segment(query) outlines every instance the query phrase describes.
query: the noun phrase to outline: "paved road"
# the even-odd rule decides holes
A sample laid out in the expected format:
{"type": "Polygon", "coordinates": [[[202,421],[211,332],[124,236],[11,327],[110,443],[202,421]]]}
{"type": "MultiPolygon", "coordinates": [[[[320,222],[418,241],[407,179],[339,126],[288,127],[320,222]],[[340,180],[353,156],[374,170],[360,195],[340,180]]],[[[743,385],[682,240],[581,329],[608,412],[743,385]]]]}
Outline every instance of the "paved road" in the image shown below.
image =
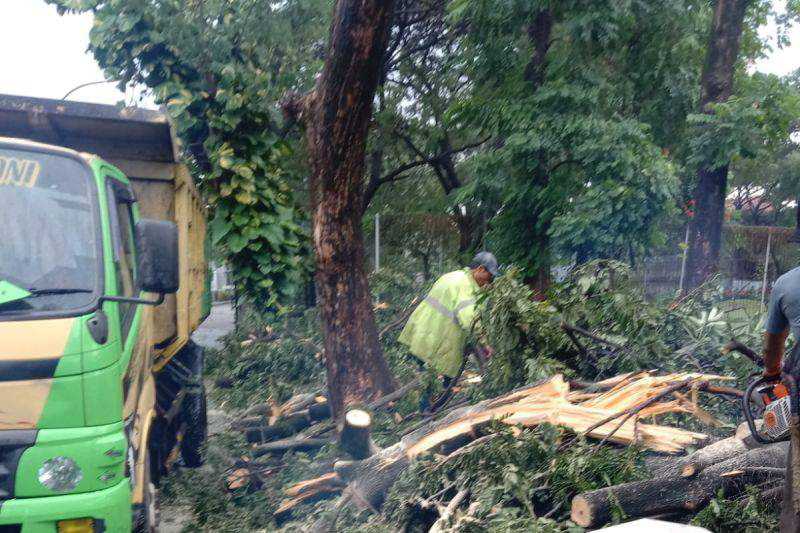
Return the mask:
{"type": "Polygon", "coordinates": [[[217,349],[223,347],[218,339],[233,330],[234,324],[234,315],[233,308],[230,302],[217,302],[213,304],[211,312],[209,316],[194,333],[192,337],[195,342],[203,346],[217,349]]]}

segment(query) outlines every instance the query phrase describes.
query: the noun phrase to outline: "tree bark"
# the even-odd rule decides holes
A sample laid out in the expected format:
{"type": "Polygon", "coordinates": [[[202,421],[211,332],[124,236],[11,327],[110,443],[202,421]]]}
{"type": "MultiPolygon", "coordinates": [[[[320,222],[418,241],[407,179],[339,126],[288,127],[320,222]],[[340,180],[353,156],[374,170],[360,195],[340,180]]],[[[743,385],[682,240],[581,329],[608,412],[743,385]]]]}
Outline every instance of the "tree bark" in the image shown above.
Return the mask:
{"type": "MultiPolygon", "coordinates": [[[[687,263],[687,280],[686,289],[690,290],[701,284],[718,270],[725,209],[725,198],[727,189],[728,163],[718,166],[708,160],[698,168],[697,183],[694,194],[694,217],[691,222],[687,263]]],[[[716,0],[710,32],[707,52],[701,79],[701,89],[700,112],[710,114],[709,104],[724,102],[731,96],[735,66],[739,55],[744,16],[751,0],[716,0]]]]}
{"type": "Polygon", "coordinates": [[[614,509],[620,508],[628,518],[634,518],[674,512],[695,512],[704,506],[721,491],[727,496],[741,491],[749,482],[774,477],[785,468],[788,442],[780,442],[744,453],[711,466],[692,478],[678,477],[665,477],[613,486],[580,494],[573,499],[571,517],[576,524],[586,528],[596,528],[611,520],[614,509]]]}
{"type": "Polygon", "coordinates": [[[372,112],[372,104],[379,79],[382,59],[386,50],[393,7],[393,0],[338,0],[335,6],[326,61],[310,102],[307,133],[311,171],[310,183],[314,247],[316,254],[318,299],[323,321],[329,399],[334,416],[339,418],[346,404],[373,400],[394,389],[394,380],[380,348],[364,263],[364,246],[361,221],[363,203],[366,138],[372,112]]]}
{"type": "MultiPolygon", "coordinates": [[[[529,277],[524,281],[533,289],[536,300],[544,300],[546,292],[550,285],[550,243],[549,232],[551,221],[544,218],[553,216],[545,214],[547,206],[541,205],[537,202],[531,209],[530,220],[528,227],[533,229],[533,240],[532,245],[539,248],[538,263],[535,274],[529,277]]],[[[552,11],[544,10],[537,14],[532,24],[528,26],[527,31],[529,40],[534,47],[533,54],[525,70],[524,76],[534,92],[538,90],[544,82],[546,76],[547,62],[547,56],[551,43],[551,35],[555,21],[552,11]]],[[[543,188],[547,186],[550,180],[550,176],[546,170],[549,166],[545,155],[540,155],[537,162],[538,166],[534,172],[534,186],[543,188]]]]}

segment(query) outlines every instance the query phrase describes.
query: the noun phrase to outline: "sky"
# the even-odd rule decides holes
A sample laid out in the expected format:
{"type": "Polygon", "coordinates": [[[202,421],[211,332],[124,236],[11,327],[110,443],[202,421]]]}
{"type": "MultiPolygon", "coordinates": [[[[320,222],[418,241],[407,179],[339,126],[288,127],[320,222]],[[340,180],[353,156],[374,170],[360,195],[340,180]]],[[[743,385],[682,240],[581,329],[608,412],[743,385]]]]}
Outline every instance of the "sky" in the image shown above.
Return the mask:
{"type": "MultiPolygon", "coordinates": [[[[0,20],[4,21],[0,36],[0,93],[60,99],[77,85],[104,80],[104,75],[87,50],[92,20],[89,14],[58,16],[55,8],[41,0],[0,0],[0,20]]],[[[70,95],[69,100],[113,104],[122,101],[150,107],[156,107],[151,98],[140,99],[142,91],[129,91],[125,94],[119,91],[113,83],[104,83],[79,89],[70,95]]],[[[751,69],[784,76],[800,67],[800,27],[794,27],[790,35],[795,42],[792,47],[774,50],[770,57],[758,61],[751,69]]],[[[762,36],[774,39],[776,28],[768,26],[761,29],[762,36]]]]}
{"type": "MultiPolygon", "coordinates": [[[[3,22],[3,28],[0,34],[0,93],[59,99],[80,84],[105,80],[102,70],[87,51],[92,20],[91,14],[58,16],[55,6],[47,4],[42,0],[0,0],[0,18],[3,22]]],[[[69,100],[111,104],[123,101],[130,104],[137,101],[140,91],[123,93],[117,89],[115,83],[104,83],[75,90],[69,100]]],[[[144,107],[155,107],[151,99],[144,99],[144,107]]]]}

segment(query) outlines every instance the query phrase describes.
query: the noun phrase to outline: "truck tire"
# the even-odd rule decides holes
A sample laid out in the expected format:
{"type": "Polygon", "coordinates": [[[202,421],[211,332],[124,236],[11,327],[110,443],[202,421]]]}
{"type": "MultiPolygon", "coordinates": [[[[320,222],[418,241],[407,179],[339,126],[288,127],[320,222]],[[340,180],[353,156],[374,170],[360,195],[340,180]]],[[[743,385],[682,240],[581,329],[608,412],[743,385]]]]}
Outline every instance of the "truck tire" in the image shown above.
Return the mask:
{"type": "Polygon", "coordinates": [[[150,432],[150,436],[148,445],[148,449],[151,472],[151,480],[157,488],[160,486],[162,476],[166,474],[166,444],[165,446],[166,437],[165,433],[167,429],[163,421],[157,416],[153,422],[150,432]]]}
{"type": "Polygon", "coordinates": [[[181,455],[184,465],[192,468],[202,466],[204,462],[203,451],[207,436],[207,407],[205,387],[203,383],[203,348],[191,342],[185,349],[192,352],[187,354],[187,365],[193,372],[193,382],[186,385],[186,394],[182,403],[181,411],[184,430],[181,442],[181,455]]]}
{"type": "Polygon", "coordinates": [[[143,502],[133,507],[132,533],[158,533],[160,518],[160,512],[158,498],[158,493],[155,485],[152,481],[150,459],[148,451],[148,455],[145,459],[144,477],[143,481],[144,487],[144,495],[143,502]]]}

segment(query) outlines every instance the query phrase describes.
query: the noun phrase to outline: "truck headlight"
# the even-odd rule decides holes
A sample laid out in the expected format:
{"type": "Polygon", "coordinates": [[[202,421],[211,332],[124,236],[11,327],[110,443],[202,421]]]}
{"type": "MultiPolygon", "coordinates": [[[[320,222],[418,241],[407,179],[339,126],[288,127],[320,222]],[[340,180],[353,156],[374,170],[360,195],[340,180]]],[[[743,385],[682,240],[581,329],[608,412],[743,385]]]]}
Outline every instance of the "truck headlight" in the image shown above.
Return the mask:
{"type": "Polygon", "coordinates": [[[38,479],[41,484],[51,490],[58,492],[64,492],[74,490],[83,477],[81,469],[73,459],[65,456],[58,456],[45,461],[38,471],[38,479]]]}

